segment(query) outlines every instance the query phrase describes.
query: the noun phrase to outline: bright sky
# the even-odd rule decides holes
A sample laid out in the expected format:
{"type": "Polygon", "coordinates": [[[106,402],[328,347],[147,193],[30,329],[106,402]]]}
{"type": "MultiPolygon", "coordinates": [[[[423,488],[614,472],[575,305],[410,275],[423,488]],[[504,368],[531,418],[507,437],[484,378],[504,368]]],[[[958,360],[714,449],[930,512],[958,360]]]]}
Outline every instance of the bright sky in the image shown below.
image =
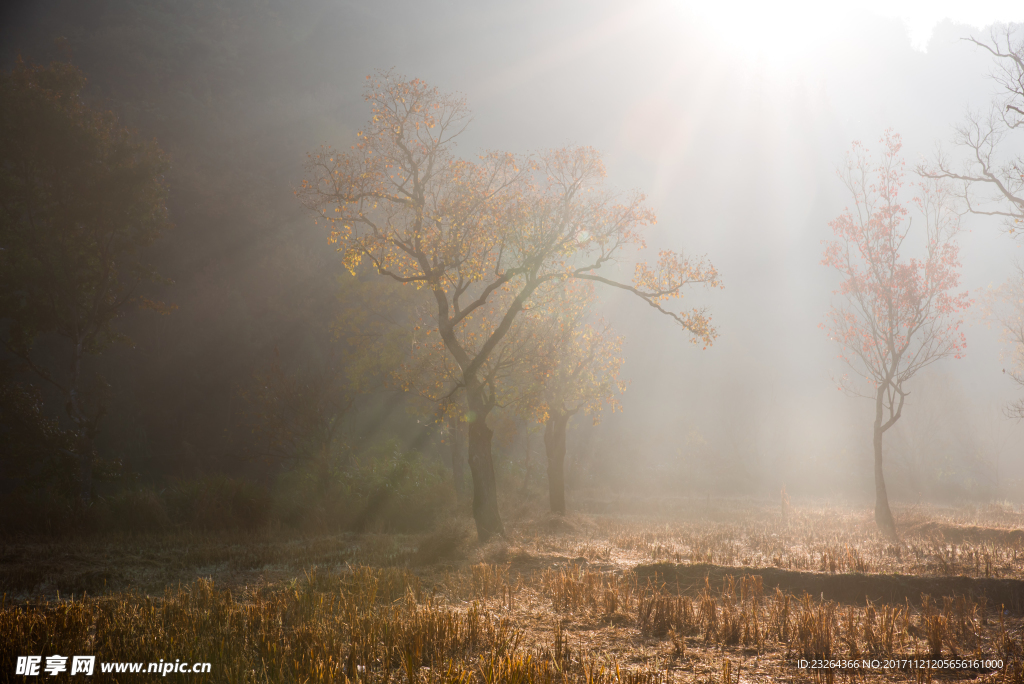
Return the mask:
{"type": "Polygon", "coordinates": [[[900,20],[906,25],[913,48],[925,52],[935,26],[944,19],[980,28],[996,23],[1011,23],[1024,22],[1024,2],[1003,0],[870,0],[851,3],[826,3],[803,0],[778,0],[768,3],[757,0],[734,1],[683,4],[693,12],[707,18],[712,25],[740,51],[761,54],[771,52],[784,58],[813,46],[815,42],[831,40],[840,34],[851,17],[865,14],[900,20]],[[808,36],[815,36],[808,45],[808,36]]]}

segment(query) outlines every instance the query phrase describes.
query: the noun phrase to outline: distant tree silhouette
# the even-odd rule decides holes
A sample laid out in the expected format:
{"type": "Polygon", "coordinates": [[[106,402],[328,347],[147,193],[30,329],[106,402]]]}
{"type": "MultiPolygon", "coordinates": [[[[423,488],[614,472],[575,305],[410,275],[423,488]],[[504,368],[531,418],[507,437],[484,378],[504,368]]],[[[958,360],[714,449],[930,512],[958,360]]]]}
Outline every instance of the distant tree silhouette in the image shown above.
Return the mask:
{"type": "Polygon", "coordinates": [[[538,334],[541,340],[540,378],[535,400],[530,403],[535,418],[545,426],[544,437],[551,513],[565,514],[565,463],[567,428],[570,420],[580,412],[589,415],[596,424],[604,407],[618,408],[618,394],[625,390],[625,383],[618,380],[618,372],[623,362],[621,337],[614,335],[608,323],[588,321],[594,299],[593,286],[589,283],[569,283],[556,291],[538,317],[538,334]]]}
{"type": "Polygon", "coordinates": [[[88,401],[83,395],[83,359],[124,338],[113,329],[113,322],[133,307],[166,308],[141,296],[139,284],[156,276],[143,260],[143,251],[169,226],[165,206],[167,191],[162,179],[168,165],[155,143],[136,139],[111,113],[91,109],[79,97],[86,79],[78,69],[66,62],[37,67],[19,61],[12,71],[0,74],[0,314],[3,347],[28,369],[60,391],[77,434],[81,495],[89,498],[92,486],[93,444],[105,408],[101,400],[88,401]],[[44,335],[58,337],[62,342],[59,360],[43,362],[33,353],[35,340],[44,335]]]}
{"type": "MultiPolygon", "coordinates": [[[[1002,370],[1019,386],[1024,388],[1024,267],[1018,262],[1015,274],[999,287],[987,293],[986,314],[1000,324],[1003,341],[1011,345],[1008,368],[1002,370]]],[[[1024,397],[1006,406],[1005,411],[1006,415],[1018,421],[1024,420],[1024,397]]]]}

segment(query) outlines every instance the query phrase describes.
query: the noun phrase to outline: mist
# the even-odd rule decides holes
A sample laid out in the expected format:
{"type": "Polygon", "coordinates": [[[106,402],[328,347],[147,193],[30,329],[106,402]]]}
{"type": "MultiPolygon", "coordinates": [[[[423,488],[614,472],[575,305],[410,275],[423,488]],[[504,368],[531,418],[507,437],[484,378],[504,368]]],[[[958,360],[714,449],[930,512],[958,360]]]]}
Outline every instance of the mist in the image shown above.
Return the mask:
{"type": "MultiPolygon", "coordinates": [[[[908,179],[941,148],[956,156],[952,130],[968,110],[986,110],[997,93],[991,56],[964,38],[986,39],[990,28],[940,21],[924,45],[915,46],[905,22],[862,12],[822,21],[798,15],[774,17],[770,30],[726,20],[682,3],[524,3],[514,6],[465,3],[209,2],[31,2],[4,10],[2,62],[69,60],[88,77],[85,96],[161,146],[171,159],[169,212],[174,226],[151,249],[164,281],[154,292],[179,308],[167,317],[130,314],[121,324],[135,346],[111,349],[93,361],[112,385],[110,407],[98,449],[144,480],[212,473],[267,479],[273,472],[246,459],[245,430],[238,425],[239,393],[275,352],[289,368],[304,368],[330,349],[341,259],[295,197],[306,155],[324,143],[347,149],[368,118],[362,92],[368,75],[383,68],[466,97],[473,120],[458,141],[457,153],[470,160],[490,149],[527,154],[571,144],[593,146],[603,154],[610,188],[643,191],[658,217],[647,244],[707,257],[719,271],[725,289],[685,291],[684,307],[707,306],[719,336],[708,350],[692,344],[667,320],[623,293],[603,291],[593,313],[625,337],[621,412],[605,413],[599,426],[581,415],[569,427],[569,485],[604,497],[667,494],[778,497],[781,489],[802,497],[870,502],[872,491],[871,401],[839,392],[835,378],[847,372],[821,325],[835,296],[839,276],[821,263],[830,223],[852,202],[835,171],[855,139],[876,150],[886,129],[902,134],[908,179]]],[[[968,313],[966,358],[941,360],[912,379],[902,419],[885,438],[886,474],[896,503],[1018,500],[1024,469],[1024,430],[1003,412],[1021,391],[1003,372],[1010,351],[981,314],[983,293],[1011,277],[1022,247],[993,218],[966,214],[961,240],[962,284],[977,302],[968,313]]],[[[394,434],[447,464],[447,452],[423,413],[406,413],[383,387],[349,417],[351,442],[394,434]]],[[[527,447],[522,430],[499,452],[500,472],[520,474],[527,447]]],[[[633,264],[623,263],[616,275],[629,278],[633,264]]]]}
{"type": "Polygon", "coordinates": [[[291,684],[295,682],[648,684],[773,681],[1024,680],[1024,239],[1024,6],[866,2],[848,6],[670,0],[504,3],[318,0],[39,0],[0,6],[0,682],[64,674],[123,682],[127,673],[209,675],[209,681],[291,684]],[[976,175],[987,164],[1003,188],[976,175]]]}

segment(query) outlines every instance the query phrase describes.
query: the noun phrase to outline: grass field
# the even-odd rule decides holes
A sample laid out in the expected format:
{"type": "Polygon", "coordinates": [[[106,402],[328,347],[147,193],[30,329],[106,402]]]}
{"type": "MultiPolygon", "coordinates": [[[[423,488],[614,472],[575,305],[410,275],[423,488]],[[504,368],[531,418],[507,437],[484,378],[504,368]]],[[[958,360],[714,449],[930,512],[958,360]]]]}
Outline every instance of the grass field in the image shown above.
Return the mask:
{"type": "MultiPolygon", "coordinates": [[[[895,544],[877,534],[870,511],[807,505],[788,508],[763,502],[677,499],[636,504],[591,501],[569,518],[510,516],[506,538],[478,545],[467,521],[454,519],[425,535],[362,534],[296,538],[270,533],[247,536],[182,534],[153,537],[101,537],[46,542],[8,538],[0,543],[0,680],[34,681],[14,674],[17,655],[95,655],[97,662],[210,662],[211,674],[168,674],[169,679],[238,682],[557,682],[954,681],[1022,681],[1024,644],[1024,512],[1013,506],[896,509],[902,538],[895,544]],[[995,669],[867,668],[813,673],[795,666],[799,658],[887,658],[899,655],[924,659],[1001,659],[1003,666],[995,669]]],[[[157,675],[101,673],[98,668],[91,681],[147,681],[157,675]]]]}

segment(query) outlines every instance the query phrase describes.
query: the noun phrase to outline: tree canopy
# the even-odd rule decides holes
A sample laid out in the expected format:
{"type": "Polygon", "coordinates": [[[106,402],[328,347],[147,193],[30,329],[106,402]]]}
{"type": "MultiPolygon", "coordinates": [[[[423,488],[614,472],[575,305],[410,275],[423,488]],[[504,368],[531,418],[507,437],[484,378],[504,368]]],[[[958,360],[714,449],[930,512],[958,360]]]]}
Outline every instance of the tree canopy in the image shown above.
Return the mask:
{"type": "Polygon", "coordinates": [[[628,291],[671,318],[698,344],[711,345],[716,333],[705,310],[676,311],[667,307],[669,299],[681,297],[687,285],[720,286],[717,271],[702,259],[692,261],[665,249],[654,265],[638,262],[632,282],[620,282],[604,270],[645,246],[644,229],[656,220],[640,192],[620,195],[603,188],[605,169],[599,154],[590,147],[568,147],[530,156],[490,151],[473,162],[455,157],[454,142],[470,120],[464,99],[386,71],[369,80],[366,91],[372,117],[348,152],[327,147],[309,156],[299,196],[331,230],[331,238],[351,270],[367,259],[382,276],[428,290],[434,301],[437,332],[458,367],[473,421],[469,429],[470,466],[474,476],[474,512],[481,539],[503,530],[496,503],[487,414],[486,379],[480,372],[541,287],[571,280],[588,280],[628,291]],[[494,326],[481,335],[460,336],[459,330],[484,315],[494,326]]]}
{"type": "Polygon", "coordinates": [[[1024,157],[1016,153],[1013,138],[1024,129],[1024,34],[1010,26],[1001,29],[993,28],[988,41],[969,38],[970,42],[990,53],[996,61],[992,77],[999,89],[987,112],[970,111],[955,128],[954,144],[967,153],[958,163],[942,153],[933,165],[920,167],[919,171],[926,177],[954,180],[959,183],[959,195],[969,212],[1001,218],[1010,236],[1020,236],[1024,222],[1024,157]]]}

